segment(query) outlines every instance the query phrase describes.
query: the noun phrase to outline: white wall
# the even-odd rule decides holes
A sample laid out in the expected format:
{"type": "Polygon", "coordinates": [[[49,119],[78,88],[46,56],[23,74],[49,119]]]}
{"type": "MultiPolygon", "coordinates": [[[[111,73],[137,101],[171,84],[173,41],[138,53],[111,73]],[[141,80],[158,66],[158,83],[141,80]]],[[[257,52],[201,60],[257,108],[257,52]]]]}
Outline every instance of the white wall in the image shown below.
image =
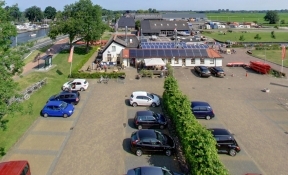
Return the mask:
{"type": "Polygon", "coordinates": [[[117,60],[117,54],[120,54],[122,50],[122,49],[126,48],[116,43],[112,42],[110,46],[104,51],[102,55],[103,61],[104,62],[108,61],[107,60],[107,53],[108,55],[110,50],[111,58],[111,62],[116,62],[117,60]],[[116,46],[116,51],[112,52],[112,46],[116,46]]]}

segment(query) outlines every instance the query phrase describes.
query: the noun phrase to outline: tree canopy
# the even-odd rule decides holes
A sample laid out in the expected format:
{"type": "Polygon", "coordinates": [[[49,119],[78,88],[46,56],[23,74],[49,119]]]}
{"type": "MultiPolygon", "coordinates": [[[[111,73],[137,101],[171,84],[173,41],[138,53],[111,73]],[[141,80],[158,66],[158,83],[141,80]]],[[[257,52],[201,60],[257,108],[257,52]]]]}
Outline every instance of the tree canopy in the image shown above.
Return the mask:
{"type": "Polygon", "coordinates": [[[11,6],[7,6],[6,5],[5,10],[7,10],[10,17],[10,20],[15,21],[17,20],[18,22],[19,20],[22,15],[22,14],[19,8],[17,2],[16,4],[11,6]]]}
{"type": "Polygon", "coordinates": [[[32,7],[26,9],[25,12],[25,17],[27,17],[29,21],[34,21],[32,22],[39,21],[42,19],[43,19],[43,14],[40,8],[36,6],[32,6],[32,7]]]}
{"type": "Polygon", "coordinates": [[[264,17],[265,22],[266,21],[269,21],[269,24],[275,24],[279,21],[279,17],[277,12],[275,11],[268,11],[264,17]]]}
{"type": "Polygon", "coordinates": [[[99,5],[95,5],[89,0],[81,0],[72,4],[64,6],[64,11],[56,16],[57,20],[55,24],[51,26],[48,36],[53,39],[55,39],[57,35],[61,34],[65,34],[69,35],[70,45],[72,45],[72,41],[78,36],[82,38],[86,42],[87,50],[89,46],[89,42],[99,39],[105,30],[105,26],[102,21],[102,10],[99,5]]]}
{"type": "Polygon", "coordinates": [[[49,6],[45,8],[44,13],[44,17],[50,19],[54,19],[56,15],[57,12],[55,8],[51,6],[49,6]]]}
{"type": "Polygon", "coordinates": [[[8,100],[18,94],[17,89],[18,85],[12,78],[15,74],[19,74],[22,72],[22,68],[24,64],[22,60],[22,56],[28,49],[24,46],[20,46],[16,48],[11,48],[11,38],[17,35],[16,27],[10,22],[10,18],[7,10],[3,9],[4,1],[0,2],[0,22],[1,20],[0,27],[0,63],[1,61],[0,68],[0,85],[1,83],[0,90],[0,129],[6,129],[6,124],[9,120],[4,116],[7,114],[12,113],[15,111],[20,111],[21,107],[19,103],[14,103],[9,105],[8,100]]]}

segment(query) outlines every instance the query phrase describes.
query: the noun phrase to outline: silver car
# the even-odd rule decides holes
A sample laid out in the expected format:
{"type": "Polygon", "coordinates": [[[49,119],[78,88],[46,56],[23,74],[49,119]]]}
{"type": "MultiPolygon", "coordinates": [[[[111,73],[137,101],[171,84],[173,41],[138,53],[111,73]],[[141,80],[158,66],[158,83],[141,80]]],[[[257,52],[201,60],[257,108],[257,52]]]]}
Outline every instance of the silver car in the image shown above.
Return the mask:
{"type": "Polygon", "coordinates": [[[142,106],[148,106],[155,107],[160,105],[160,101],[159,97],[154,94],[151,94],[147,92],[143,91],[135,91],[137,92],[133,92],[130,97],[130,105],[132,105],[134,107],[139,106],[137,105],[142,106]]]}

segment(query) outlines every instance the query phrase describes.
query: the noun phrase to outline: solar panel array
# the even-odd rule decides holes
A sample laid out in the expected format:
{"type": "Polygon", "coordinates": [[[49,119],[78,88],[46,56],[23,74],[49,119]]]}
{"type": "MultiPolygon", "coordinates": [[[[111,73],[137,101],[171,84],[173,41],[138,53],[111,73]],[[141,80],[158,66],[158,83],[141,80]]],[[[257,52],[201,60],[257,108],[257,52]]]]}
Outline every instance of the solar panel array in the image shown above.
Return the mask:
{"type": "Polygon", "coordinates": [[[141,44],[141,48],[144,49],[170,49],[174,48],[191,49],[206,49],[210,46],[204,45],[190,45],[189,43],[189,45],[184,42],[177,43],[176,46],[178,46],[179,47],[175,47],[175,44],[174,42],[142,42],[141,44]]]}
{"type": "Polygon", "coordinates": [[[166,58],[164,57],[173,58],[173,57],[180,58],[207,58],[209,57],[207,52],[206,49],[150,49],[152,50],[146,49],[130,49],[129,52],[129,57],[132,58],[166,58]]]}

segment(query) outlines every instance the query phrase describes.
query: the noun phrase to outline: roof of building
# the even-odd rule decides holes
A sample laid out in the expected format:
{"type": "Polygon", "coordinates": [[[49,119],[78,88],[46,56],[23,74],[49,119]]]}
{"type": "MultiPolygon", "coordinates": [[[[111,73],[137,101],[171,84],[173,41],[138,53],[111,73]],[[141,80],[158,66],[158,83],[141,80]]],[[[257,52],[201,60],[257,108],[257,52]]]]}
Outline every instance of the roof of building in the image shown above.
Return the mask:
{"type": "Polygon", "coordinates": [[[137,22],[137,20],[152,19],[162,19],[162,14],[156,13],[157,14],[153,13],[148,13],[150,14],[136,14],[134,17],[137,22]]]}
{"type": "Polygon", "coordinates": [[[205,14],[203,13],[165,13],[167,14],[162,14],[162,17],[166,19],[170,19],[181,18],[181,19],[183,18],[187,19],[185,18],[207,18],[205,14]]]}
{"type": "Polygon", "coordinates": [[[126,16],[122,16],[118,21],[118,28],[125,28],[127,26],[129,28],[135,28],[135,22],[133,17],[126,16]]]}
{"type": "Polygon", "coordinates": [[[102,53],[114,42],[126,48],[137,48],[139,45],[139,41],[136,35],[132,34],[127,34],[127,42],[125,41],[126,37],[126,35],[124,34],[116,34],[112,35],[108,41],[103,49],[102,53]]]}
{"type": "Polygon", "coordinates": [[[156,20],[142,20],[141,23],[142,33],[160,33],[162,29],[163,30],[168,30],[172,31],[176,29],[179,31],[189,31],[190,29],[186,21],[174,21],[156,20]]]}
{"type": "Polygon", "coordinates": [[[209,49],[178,49],[174,48],[176,49],[123,49],[123,58],[174,58],[172,57],[179,58],[223,58],[222,56],[212,49],[208,48],[209,49]]]}

